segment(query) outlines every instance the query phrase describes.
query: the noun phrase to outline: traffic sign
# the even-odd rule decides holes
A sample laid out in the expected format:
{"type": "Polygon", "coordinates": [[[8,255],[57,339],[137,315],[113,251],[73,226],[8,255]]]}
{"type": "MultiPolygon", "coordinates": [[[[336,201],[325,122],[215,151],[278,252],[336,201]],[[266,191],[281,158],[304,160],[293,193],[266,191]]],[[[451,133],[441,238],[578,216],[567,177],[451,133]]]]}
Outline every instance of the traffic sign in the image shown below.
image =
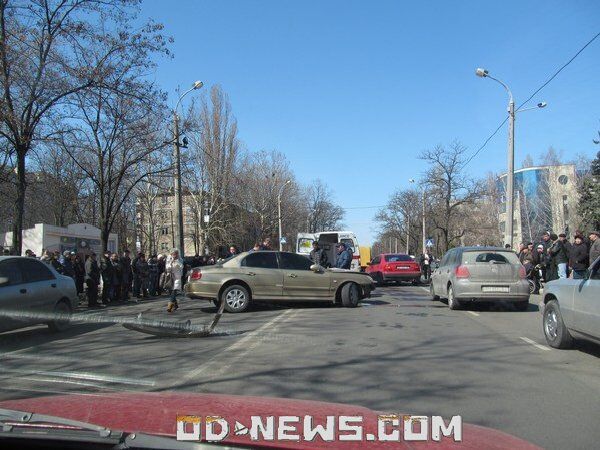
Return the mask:
{"type": "Polygon", "coordinates": [[[434,245],[434,240],[430,238],[428,239],[426,239],[426,247],[433,247],[434,245]]]}

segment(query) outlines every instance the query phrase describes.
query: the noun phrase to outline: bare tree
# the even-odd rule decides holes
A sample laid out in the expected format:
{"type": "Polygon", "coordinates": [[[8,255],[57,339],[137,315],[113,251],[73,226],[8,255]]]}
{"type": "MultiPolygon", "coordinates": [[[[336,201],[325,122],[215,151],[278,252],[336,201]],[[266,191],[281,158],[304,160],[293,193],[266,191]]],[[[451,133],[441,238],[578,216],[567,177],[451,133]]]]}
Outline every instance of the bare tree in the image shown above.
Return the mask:
{"type": "Polygon", "coordinates": [[[430,215],[434,230],[439,230],[441,239],[440,249],[443,253],[450,247],[458,243],[468,230],[468,223],[461,227],[457,226],[466,207],[473,204],[481,197],[482,189],[481,182],[469,178],[464,172],[464,166],[466,147],[456,140],[446,148],[441,145],[421,153],[420,158],[430,164],[425,176],[425,183],[429,198],[429,203],[436,206],[437,213],[430,215]]]}
{"type": "Polygon", "coordinates": [[[562,164],[562,155],[563,151],[557,151],[554,147],[550,146],[546,151],[540,154],[539,160],[541,165],[545,166],[549,166],[558,165],[562,164]]]}
{"type": "Polygon", "coordinates": [[[521,168],[527,168],[532,167],[535,165],[532,157],[530,154],[527,154],[524,160],[522,161],[521,168]]]}
{"type": "Polygon", "coordinates": [[[345,215],[344,209],[338,205],[334,204],[331,191],[325,183],[321,179],[316,179],[306,189],[306,194],[308,212],[307,221],[307,231],[311,233],[332,230],[340,230],[343,226],[342,221],[345,215]]]}
{"type": "Polygon", "coordinates": [[[22,1],[0,0],[0,82],[2,89],[0,100],[0,135],[9,142],[15,156],[16,194],[14,199],[13,246],[17,252],[21,252],[24,207],[27,182],[25,174],[27,157],[34,143],[52,133],[48,126],[49,119],[60,114],[63,106],[73,95],[93,86],[99,86],[111,71],[128,57],[130,62],[147,60],[147,55],[151,48],[164,48],[164,41],[158,33],[160,26],[151,23],[134,32],[129,31],[129,22],[135,15],[137,0],[36,0],[22,1]]]}
{"type": "Polygon", "coordinates": [[[199,109],[192,108],[189,115],[191,144],[184,169],[189,199],[189,205],[195,226],[191,233],[197,253],[204,254],[208,238],[215,242],[222,242],[232,237],[232,222],[236,219],[232,186],[236,183],[235,174],[239,157],[240,143],[237,136],[237,122],[231,111],[231,106],[226,95],[220,86],[213,86],[210,91],[210,101],[203,96],[199,109]]]}

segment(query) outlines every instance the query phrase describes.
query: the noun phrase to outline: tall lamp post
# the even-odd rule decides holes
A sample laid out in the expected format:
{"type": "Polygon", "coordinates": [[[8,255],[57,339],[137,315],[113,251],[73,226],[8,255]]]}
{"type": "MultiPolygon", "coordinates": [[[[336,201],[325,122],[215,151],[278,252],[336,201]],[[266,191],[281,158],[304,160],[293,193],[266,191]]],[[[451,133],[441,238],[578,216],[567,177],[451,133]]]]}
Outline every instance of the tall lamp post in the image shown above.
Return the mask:
{"type": "Polygon", "coordinates": [[[181,163],[180,148],[185,146],[185,141],[183,145],[179,141],[180,136],[179,131],[179,119],[177,114],[177,110],[183,98],[189,93],[194,90],[200,89],[203,85],[203,81],[196,81],[191,88],[184,92],[179,98],[177,102],[173,113],[174,115],[173,140],[175,156],[175,179],[174,183],[176,210],[176,214],[178,231],[178,238],[180,257],[184,258],[184,235],[183,212],[181,185],[181,163]]]}
{"type": "Polygon", "coordinates": [[[282,236],[282,227],[281,206],[281,197],[284,189],[291,181],[292,180],[287,180],[280,189],[278,195],[277,199],[278,203],[278,217],[279,239],[279,251],[283,251],[282,236]]]}
{"type": "Polygon", "coordinates": [[[495,81],[504,87],[509,96],[508,110],[509,118],[508,140],[507,163],[506,204],[505,235],[505,244],[509,244],[513,249],[514,217],[514,132],[515,116],[516,112],[545,107],[547,104],[544,102],[538,103],[537,107],[529,108],[522,110],[515,111],[514,100],[512,93],[508,86],[502,81],[491,76],[487,70],[482,68],[476,68],[476,75],[483,78],[489,78],[495,81]]]}

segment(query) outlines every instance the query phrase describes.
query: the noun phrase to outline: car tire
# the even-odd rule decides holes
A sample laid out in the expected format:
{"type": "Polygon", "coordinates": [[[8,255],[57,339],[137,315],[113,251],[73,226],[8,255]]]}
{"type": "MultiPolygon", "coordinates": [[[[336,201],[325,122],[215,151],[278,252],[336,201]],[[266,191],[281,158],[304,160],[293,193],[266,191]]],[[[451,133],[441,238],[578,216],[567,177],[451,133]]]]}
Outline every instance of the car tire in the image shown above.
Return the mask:
{"type": "Polygon", "coordinates": [[[571,348],[573,344],[573,339],[563,321],[559,306],[557,300],[551,300],[545,305],[543,317],[543,330],[547,342],[551,347],[561,349],[571,348]]]}
{"type": "MultiPolygon", "coordinates": [[[[62,319],[54,320],[48,323],[49,329],[54,332],[61,332],[69,328],[70,324],[70,318],[64,318],[62,319]]],[[[72,313],[72,309],[69,303],[64,300],[60,300],[54,307],[53,314],[61,316],[70,316],[72,313]]]]}
{"type": "Polygon", "coordinates": [[[379,286],[383,286],[385,283],[382,274],[378,272],[375,277],[375,281],[379,286]]]}
{"type": "Polygon", "coordinates": [[[221,301],[225,301],[224,309],[228,312],[233,313],[238,313],[243,312],[248,309],[250,302],[250,295],[247,289],[243,286],[234,284],[229,286],[222,291],[220,298],[221,301]]]}
{"type": "Polygon", "coordinates": [[[353,308],[357,306],[360,300],[360,291],[358,285],[354,283],[348,283],[342,287],[341,294],[342,305],[349,308],[353,308]]]}
{"type": "Polygon", "coordinates": [[[430,294],[432,298],[433,301],[437,301],[441,299],[440,298],[439,296],[435,294],[435,291],[433,283],[430,283],[430,294]]]}
{"type": "Polygon", "coordinates": [[[527,311],[529,307],[529,301],[521,301],[517,302],[513,302],[513,304],[514,308],[518,311],[527,311]]]}
{"type": "Polygon", "coordinates": [[[453,288],[451,285],[448,288],[448,296],[447,294],[448,301],[448,305],[449,309],[454,310],[456,310],[461,309],[462,305],[460,301],[455,298],[453,288]]]}

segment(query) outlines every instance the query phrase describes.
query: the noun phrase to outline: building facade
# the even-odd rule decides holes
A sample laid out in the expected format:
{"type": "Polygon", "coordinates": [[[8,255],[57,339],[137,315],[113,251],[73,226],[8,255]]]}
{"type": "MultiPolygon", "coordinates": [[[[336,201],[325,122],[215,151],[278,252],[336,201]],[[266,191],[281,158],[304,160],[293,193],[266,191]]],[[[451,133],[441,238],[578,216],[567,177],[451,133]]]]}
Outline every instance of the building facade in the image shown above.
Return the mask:
{"type": "MultiPolygon", "coordinates": [[[[539,240],[544,231],[549,231],[557,234],[564,232],[570,237],[578,225],[578,219],[576,215],[576,209],[578,201],[577,182],[577,174],[574,164],[531,167],[516,170],[514,174],[514,200],[513,243],[527,242],[531,241],[535,242],[539,240]]],[[[500,208],[499,219],[500,232],[504,233],[506,222],[505,202],[506,182],[506,173],[499,178],[499,187],[502,204],[500,208]]]]}

